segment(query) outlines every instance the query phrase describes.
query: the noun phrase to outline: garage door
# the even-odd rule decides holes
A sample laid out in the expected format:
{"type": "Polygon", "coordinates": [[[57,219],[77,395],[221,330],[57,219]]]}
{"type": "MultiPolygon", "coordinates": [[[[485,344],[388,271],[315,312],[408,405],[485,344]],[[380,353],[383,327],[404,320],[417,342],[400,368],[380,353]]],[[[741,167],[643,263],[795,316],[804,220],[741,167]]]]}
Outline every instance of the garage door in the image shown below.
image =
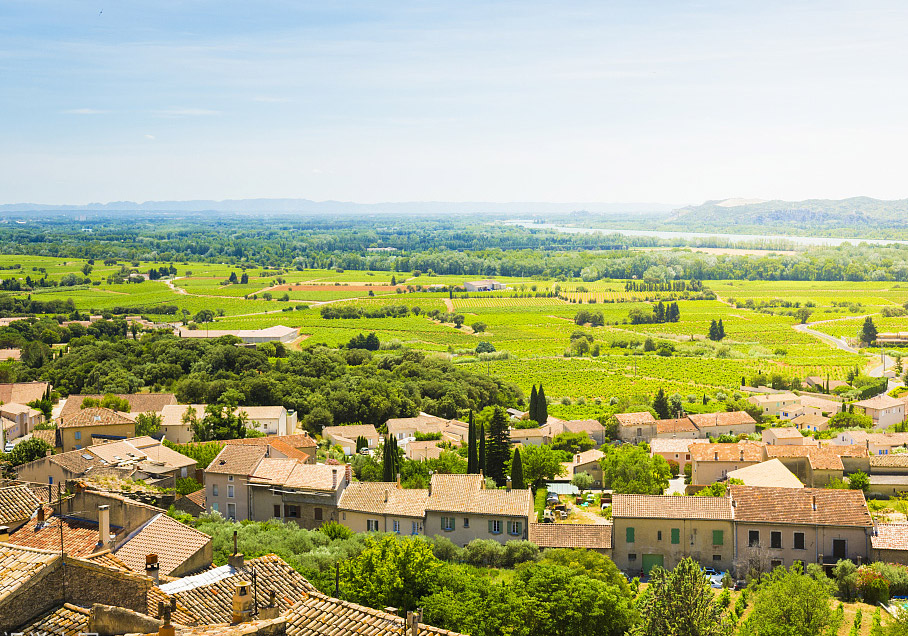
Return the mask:
{"type": "Polygon", "coordinates": [[[651,569],[655,566],[659,566],[662,567],[664,563],[664,555],[660,554],[643,554],[643,569],[644,573],[649,574],[651,569]]]}

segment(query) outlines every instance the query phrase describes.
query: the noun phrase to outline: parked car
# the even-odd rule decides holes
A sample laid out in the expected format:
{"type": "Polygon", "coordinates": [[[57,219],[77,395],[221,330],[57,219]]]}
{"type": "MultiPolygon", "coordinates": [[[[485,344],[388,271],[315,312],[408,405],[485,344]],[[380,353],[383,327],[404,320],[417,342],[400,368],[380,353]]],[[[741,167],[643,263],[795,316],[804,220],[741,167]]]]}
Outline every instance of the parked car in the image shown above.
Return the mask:
{"type": "Polygon", "coordinates": [[[734,589],[735,591],[739,591],[742,590],[747,587],[747,584],[745,580],[740,580],[740,579],[735,582],[734,589]]]}
{"type": "Polygon", "coordinates": [[[9,453],[14,449],[15,445],[13,442],[7,442],[4,448],[4,453],[9,453]]]}
{"type": "Polygon", "coordinates": [[[704,567],[703,570],[704,574],[711,577],[712,576],[718,575],[719,573],[715,568],[709,567],[704,567]]]}
{"type": "Polygon", "coordinates": [[[549,505],[556,505],[560,503],[560,498],[556,495],[549,495],[546,500],[546,504],[549,505]]]}

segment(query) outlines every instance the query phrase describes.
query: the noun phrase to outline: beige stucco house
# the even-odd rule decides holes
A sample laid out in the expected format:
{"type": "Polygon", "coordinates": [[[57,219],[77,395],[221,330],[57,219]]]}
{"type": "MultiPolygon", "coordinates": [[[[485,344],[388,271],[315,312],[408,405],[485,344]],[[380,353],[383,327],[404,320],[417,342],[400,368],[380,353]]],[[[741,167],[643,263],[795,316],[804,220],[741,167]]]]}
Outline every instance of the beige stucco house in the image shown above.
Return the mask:
{"type": "Polygon", "coordinates": [[[341,447],[345,455],[353,455],[356,451],[356,441],[360,436],[365,438],[369,449],[376,449],[379,444],[379,434],[373,425],[360,425],[337,426],[325,427],[322,432],[322,437],[330,441],[332,445],[336,445],[341,447]]]}
{"type": "Polygon", "coordinates": [[[425,509],[429,493],[428,489],[402,489],[398,483],[374,482],[355,482],[346,487],[338,503],[339,522],[355,532],[392,532],[405,535],[422,535],[424,527],[425,509]]]}
{"type": "Polygon", "coordinates": [[[892,397],[886,394],[882,394],[875,397],[857,402],[854,405],[863,411],[865,415],[871,417],[876,428],[886,428],[894,424],[902,423],[905,419],[906,409],[906,405],[904,401],[892,397]]]}
{"type": "Polygon", "coordinates": [[[756,421],[745,411],[722,411],[714,413],[692,414],[688,416],[700,431],[700,436],[704,438],[708,437],[717,438],[722,435],[732,435],[751,434],[756,432],[756,421]]]}
{"type": "Polygon", "coordinates": [[[693,443],[691,439],[665,439],[655,438],[650,443],[651,455],[660,455],[668,461],[673,461],[678,463],[680,473],[683,474],[685,466],[691,461],[690,446],[693,443]]]}
{"type": "Polygon", "coordinates": [[[790,426],[785,427],[781,427],[764,429],[761,434],[762,440],[766,445],[804,446],[808,445],[813,446],[819,445],[814,438],[805,437],[797,428],[790,426]]]}
{"type": "Polygon", "coordinates": [[[728,473],[763,461],[763,443],[745,441],[736,443],[694,443],[689,446],[692,465],[691,485],[707,485],[726,479],[728,473]]]}
{"type": "Polygon", "coordinates": [[[596,449],[591,449],[574,455],[571,461],[563,464],[567,478],[570,479],[575,475],[581,473],[586,473],[593,477],[593,488],[602,488],[602,469],[600,461],[604,456],[603,452],[596,449]]]}
{"type": "Polygon", "coordinates": [[[64,452],[81,449],[98,442],[130,438],[135,437],[136,422],[125,415],[106,408],[90,407],[79,411],[70,416],[61,416],[57,421],[57,432],[59,444],[64,452]]]}
{"type": "Polygon", "coordinates": [[[644,412],[626,413],[615,414],[615,417],[618,422],[618,433],[619,439],[625,442],[636,443],[644,441],[648,441],[656,436],[656,420],[649,411],[644,412]]]}
{"type": "Polygon", "coordinates": [[[773,394],[758,394],[747,398],[749,402],[759,407],[764,416],[779,416],[783,409],[795,406],[800,405],[800,397],[792,393],[777,393],[773,394]]]}

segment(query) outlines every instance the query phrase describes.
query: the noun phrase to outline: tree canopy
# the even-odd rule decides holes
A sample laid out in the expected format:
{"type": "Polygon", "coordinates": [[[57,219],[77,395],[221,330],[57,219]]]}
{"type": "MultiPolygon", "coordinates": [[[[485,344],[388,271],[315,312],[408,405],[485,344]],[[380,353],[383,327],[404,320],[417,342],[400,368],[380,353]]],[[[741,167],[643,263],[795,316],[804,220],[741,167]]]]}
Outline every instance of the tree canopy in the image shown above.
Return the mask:
{"type": "Polygon", "coordinates": [[[604,447],[605,456],[600,461],[603,471],[604,487],[612,489],[616,493],[663,494],[671,477],[671,470],[666,460],[660,455],[650,456],[648,450],[643,446],[626,444],[618,447],[604,447]]]}

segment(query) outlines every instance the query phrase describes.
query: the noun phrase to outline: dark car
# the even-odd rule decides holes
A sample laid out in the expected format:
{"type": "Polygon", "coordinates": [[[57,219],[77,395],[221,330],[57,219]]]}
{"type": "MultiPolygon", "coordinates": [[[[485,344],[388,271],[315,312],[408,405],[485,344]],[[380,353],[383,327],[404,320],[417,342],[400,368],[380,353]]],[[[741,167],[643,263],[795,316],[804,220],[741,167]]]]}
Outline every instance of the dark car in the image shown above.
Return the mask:
{"type": "Polygon", "coordinates": [[[742,590],[747,587],[747,584],[745,580],[738,580],[735,582],[734,589],[735,591],[739,591],[742,590]]]}

